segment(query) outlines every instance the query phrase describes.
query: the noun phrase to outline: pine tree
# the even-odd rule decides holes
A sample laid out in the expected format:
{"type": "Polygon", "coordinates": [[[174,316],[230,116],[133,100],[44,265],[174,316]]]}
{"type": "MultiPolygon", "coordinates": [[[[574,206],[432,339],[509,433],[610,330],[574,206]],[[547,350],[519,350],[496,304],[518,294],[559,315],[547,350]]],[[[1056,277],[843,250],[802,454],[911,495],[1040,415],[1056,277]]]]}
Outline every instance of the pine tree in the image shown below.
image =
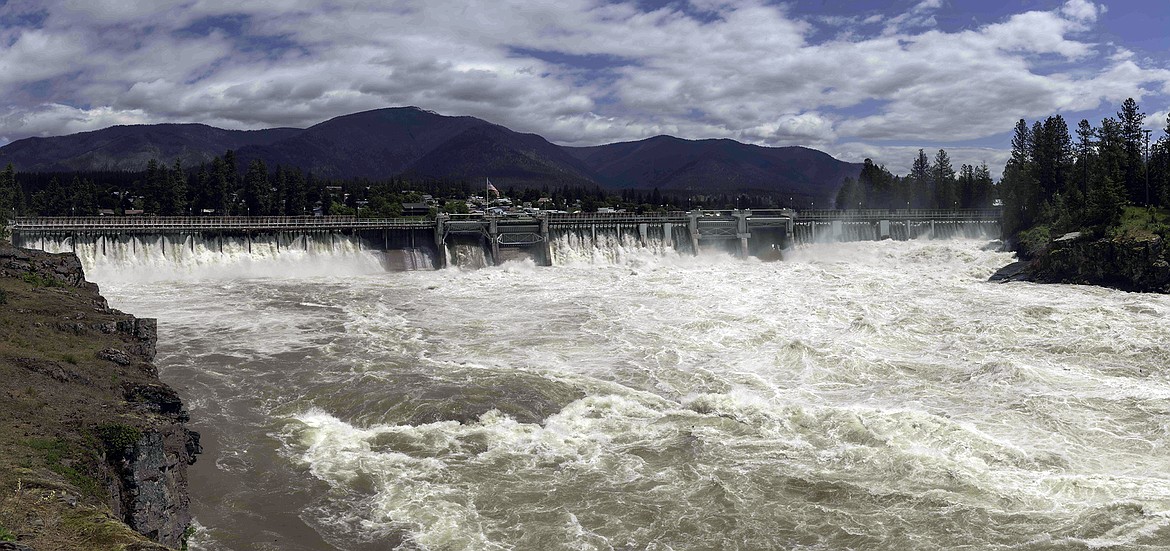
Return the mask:
{"type": "Polygon", "coordinates": [[[70,186],[71,192],[67,194],[70,201],[70,214],[76,216],[92,216],[96,214],[97,208],[97,195],[96,188],[90,178],[82,179],[75,174],[70,186]]]}
{"type": "Polygon", "coordinates": [[[156,160],[152,158],[148,162],[143,189],[143,209],[146,214],[160,214],[162,209],[163,196],[166,192],[167,182],[167,169],[156,160]]]}
{"type": "Polygon", "coordinates": [[[209,204],[208,208],[213,209],[216,216],[226,216],[231,214],[233,187],[232,178],[228,164],[218,157],[212,160],[210,171],[210,177],[208,194],[209,204]]]}
{"type": "Polygon", "coordinates": [[[936,155],[935,160],[931,167],[931,179],[934,192],[934,208],[947,209],[957,207],[958,199],[955,190],[955,172],[945,149],[939,149],[936,155]]]}
{"type": "Polygon", "coordinates": [[[267,214],[278,216],[286,214],[286,206],[289,199],[289,185],[287,176],[282,166],[278,165],[276,169],[273,184],[274,192],[269,206],[269,210],[267,214]]]}
{"type": "Polygon", "coordinates": [[[23,213],[24,206],[23,195],[20,187],[15,178],[15,173],[12,164],[8,164],[5,170],[0,173],[0,238],[6,238],[7,227],[13,218],[23,213]]]}
{"type": "Polygon", "coordinates": [[[172,169],[168,171],[166,187],[162,195],[160,215],[168,216],[178,216],[188,213],[187,192],[187,177],[180,160],[176,159],[172,169]]]}
{"type": "Polygon", "coordinates": [[[974,167],[967,164],[962,164],[957,178],[956,185],[959,206],[963,208],[969,208],[974,204],[975,186],[975,182],[974,167]]]}
{"type": "Polygon", "coordinates": [[[252,161],[244,178],[243,198],[247,214],[253,216],[268,214],[270,199],[269,200],[270,188],[266,166],[260,158],[252,161]]]}
{"type": "Polygon", "coordinates": [[[300,168],[296,168],[289,172],[288,179],[289,198],[286,202],[285,207],[285,214],[291,216],[302,216],[310,213],[309,208],[308,190],[304,175],[300,168]]]}
{"type": "Polygon", "coordinates": [[[38,215],[43,216],[69,216],[72,208],[72,203],[64,188],[60,184],[58,178],[54,176],[47,187],[34,195],[34,206],[38,215]]]}
{"type": "Polygon", "coordinates": [[[1072,165],[1073,147],[1066,123],[1059,114],[1046,119],[1043,123],[1034,126],[1032,144],[1033,148],[1032,159],[1041,197],[1046,201],[1054,200],[1055,194],[1067,192],[1067,177],[1072,165]]]}
{"type": "Polygon", "coordinates": [[[1096,131],[1086,119],[1082,119],[1078,124],[1077,133],[1078,140],[1075,149],[1076,162],[1076,167],[1075,171],[1079,178],[1078,183],[1078,187],[1082,194],[1087,192],[1089,185],[1089,176],[1095,151],[1096,131]]]}
{"type": "Polygon", "coordinates": [[[1091,172],[1091,178],[1086,198],[1087,210],[1086,223],[1106,227],[1117,224],[1127,202],[1128,190],[1125,183],[1129,155],[1125,136],[1124,125],[1109,117],[1103,120],[1098,132],[1098,156],[1095,170],[1091,172]]]}
{"type": "Polygon", "coordinates": [[[1117,113],[1124,153],[1122,169],[1122,176],[1125,189],[1131,202],[1141,204],[1146,204],[1143,155],[1144,147],[1144,133],[1142,129],[1145,116],[1140,110],[1137,104],[1132,98],[1127,98],[1123,104],[1121,110],[1117,113]]]}
{"type": "Polygon", "coordinates": [[[865,201],[865,191],[857,180],[850,176],[845,178],[842,186],[838,192],[835,203],[835,208],[840,209],[862,209],[865,201]]]}
{"type": "Polygon", "coordinates": [[[212,183],[213,179],[211,171],[207,164],[201,163],[200,168],[195,172],[194,185],[190,186],[191,190],[188,195],[191,199],[193,214],[198,215],[203,215],[205,210],[210,210],[215,208],[212,190],[212,183]]]}
{"type": "Polygon", "coordinates": [[[1159,205],[1165,207],[1170,205],[1170,113],[1166,118],[1166,123],[1162,131],[1164,135],[1152,146],[1149,164],[1150,176],[1150,185],[1159,205]]]}
{"type": "Polygon", "coordinates": [[[986,162],[982,162],[974,171],[974,181],[971,207],[982,208],[986,208],[992,205],[994,198],[994,181],[986,162]]]}
{"type": "Polygon", "coordinates": [[[917,208],[929,207],[933,206],[932,177],[930,162],[923,149],[919,149],[918,154],[912,166],[911,172],[908,176],[909,183],[908,187],[912,200],[912,207],[917,208]]]}
{"type": "Polygon", "coordinates": [[[1005,235],[1011,235],[1017,232],[1031,227],[1039,211],[1037,184],[1033,175],[1031,163],[1032,141],[1032,133],[1025,120],[1021,119],[1016,124],[1012,141],[1011,156],[1005,167],[1000,186],[1000,193],[1003,204],[1003,230],[1005,235]]]}
{"type": "Polygon", "coordinates": [[[893,175],[883,166],[876,165],[871,159],[865,158],[858,179],[858,183],[861,194],[860,200],[864,203],[864,208],[892,208],[900,203],[895,195],[893,175]]]}

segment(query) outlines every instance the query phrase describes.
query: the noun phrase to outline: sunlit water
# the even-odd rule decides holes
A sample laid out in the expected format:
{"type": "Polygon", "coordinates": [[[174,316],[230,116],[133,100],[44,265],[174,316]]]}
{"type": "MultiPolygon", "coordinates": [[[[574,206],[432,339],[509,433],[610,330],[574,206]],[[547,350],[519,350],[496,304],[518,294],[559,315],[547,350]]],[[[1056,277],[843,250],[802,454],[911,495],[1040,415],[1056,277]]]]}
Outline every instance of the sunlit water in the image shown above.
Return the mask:
{"type": "Polygon", "coordinates": [[[179,389],[208,450],[192,470],[198,549],[561,549],[1170,549],[1170,299],[1089,287],[985,283],[1011,255],[980,250],[986,241],[890,241],[810,246],[771,264],[612,243],[603,251],[560,241],[556,267],[538,268],[525,261],[479,269],[385,273],[369,253],[348,249],[267,259],[270,270],[209,258],[197,266],[82,256],[112,304],[137,315],[159,317],[161,377],[179,389]]]}

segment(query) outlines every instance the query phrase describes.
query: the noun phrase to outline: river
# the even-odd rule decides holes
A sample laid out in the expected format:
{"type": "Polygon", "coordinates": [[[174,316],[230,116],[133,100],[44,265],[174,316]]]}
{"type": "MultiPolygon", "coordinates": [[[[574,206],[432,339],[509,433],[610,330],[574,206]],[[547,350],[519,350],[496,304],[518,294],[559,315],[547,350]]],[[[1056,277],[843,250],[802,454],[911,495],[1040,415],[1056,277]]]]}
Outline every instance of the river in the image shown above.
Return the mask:
{"type": "Polygon", "coordinates": [[[159,320],[159,373],[182,394],[207,451],[191,469],[196,549],[664,550],[849,549],[1168,549],[1170,541],[1170,298],[1080,286],[986,283],[986,277],[1013,257],[983,250],[984,240],[812,244],[778,263],[611,244],[601,248],[566,242],[555,243],[556,267],[539,268],[524,260],[478,269],[384,272],[374,254],[343,245],[325,252],[286,253],[258,260],[228,256],[180,260],[128,256],[115,258],[79,251],[113,307],[159,320]]]}

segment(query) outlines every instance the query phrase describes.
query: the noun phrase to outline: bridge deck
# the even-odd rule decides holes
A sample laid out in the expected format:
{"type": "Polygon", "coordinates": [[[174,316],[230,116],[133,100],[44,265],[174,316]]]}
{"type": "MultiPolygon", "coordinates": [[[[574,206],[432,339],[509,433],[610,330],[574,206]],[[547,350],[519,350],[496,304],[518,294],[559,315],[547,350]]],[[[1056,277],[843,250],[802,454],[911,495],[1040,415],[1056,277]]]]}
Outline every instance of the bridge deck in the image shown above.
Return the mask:
{"type": "Polygon", "coordinates": [[[829,221],[833,220],[850,221],[907,220],[930,220],[999,221],[1002,216],[1002,209],[995,208],[991,209],[863,209],[841,210],[818,210],[796,211],[794,221],[829,221]]]}
{"type": "MultiPolygon", "coordinates": [[[[758,227],[779,225],[788,220],[795,222],[847,221],[914,220],[999,221],[1003,212],[999,209],[925,210],[920,209],[872,210],[826,210],[796,211],[774,210],[665,212],[640,214],[630,213],[544,213],[538,216],[507,216],[455,215],[447,218],[445,224],[452,229],[472,230],[474,226],[482,227],[494,221],[500,226],[537,224],[546,219],[550,227],[578,227],[591,225],[638,224],[687,224],[693,219],[701,227],[733,222],[737,215],[746,217],[747,223],[758,227]]],[[[14,221],[12,229],[18,232],[70,232],[83,231],[129,232],[206,231],[253,231],[427,229],[436,229],[438,221],[415,218],[361,218],[353,216],[231,217],[196,217],[110,216],[106,217],[61,217],[22,218],[14,221]]]]}
{"type": "Polygon", "coordinates": [[[17,231],[161,231],[286,230],[396,229],[426,229],[434,227],[434,221],[423,219],[391,218],[360,218],[352,216],[298,216],[294,217],[92,217],[26,218],[16,220],[12,228],[17,231]]]}

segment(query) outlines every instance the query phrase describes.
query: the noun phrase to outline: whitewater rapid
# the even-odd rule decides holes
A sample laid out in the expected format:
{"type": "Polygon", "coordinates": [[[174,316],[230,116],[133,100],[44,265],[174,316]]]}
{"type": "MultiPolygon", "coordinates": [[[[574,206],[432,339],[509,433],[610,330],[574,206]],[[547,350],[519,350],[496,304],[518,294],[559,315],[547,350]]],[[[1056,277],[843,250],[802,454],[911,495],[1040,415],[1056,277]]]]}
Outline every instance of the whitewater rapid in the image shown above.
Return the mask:
{"type": "Polygon", "coordinates": [[[159,371],[183,396],[208,449],[192,472],[198,549],[672,549],[1170,549],[1170,299],[1090,287],[985,282],[1012,255],[981,250],[986,240],[831,243],[799,248],[781,262],[738,260],[723,254],[689,255],[630,242],[553,244],[558,266],[541,269],[524,260],[490,268],[386,273],[368,251],[319,252],[306,266],[279,255],[246,271],[218,256],[196,269],[126,256],[121,263],[81,254],[113,305],[137,315],[159,317],[159,371]]]}

